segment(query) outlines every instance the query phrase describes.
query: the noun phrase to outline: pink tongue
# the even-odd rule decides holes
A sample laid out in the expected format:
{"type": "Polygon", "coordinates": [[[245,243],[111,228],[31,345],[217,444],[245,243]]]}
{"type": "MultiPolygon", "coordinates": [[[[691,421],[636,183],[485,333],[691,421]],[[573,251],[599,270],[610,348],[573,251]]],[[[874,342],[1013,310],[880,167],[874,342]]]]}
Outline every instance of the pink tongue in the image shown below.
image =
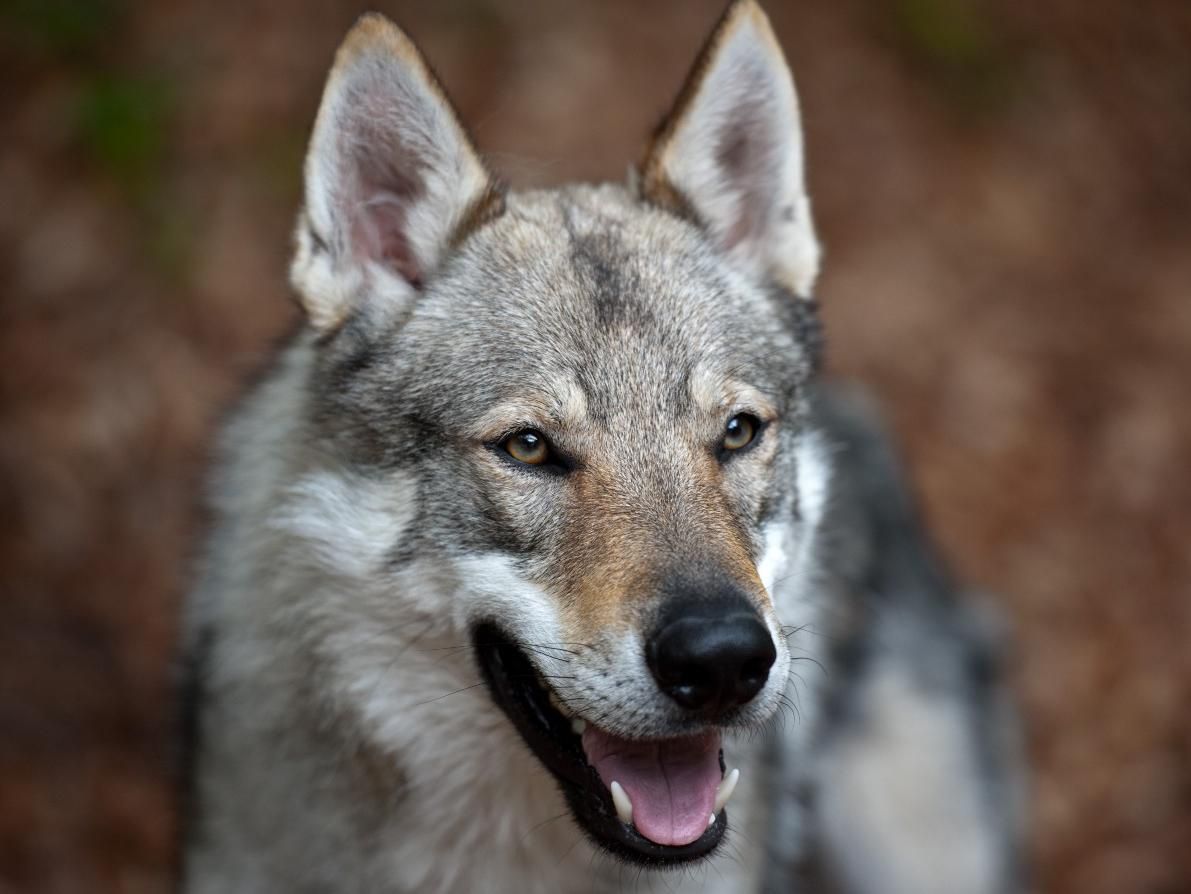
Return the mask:
{"type": "Polygon", "coordinates": [[[680,846],[698,840],[708,827],[717,788],[722,776],[719,761],[720,733],[713,730],[695,737],[649,742],[632,741],[614,736],[588,724],[582,736],[582,744],[588,760],[607,787],[615,780],[623,787],[633,804],[633,825],[642,836],[660,845],[680,846]]]}

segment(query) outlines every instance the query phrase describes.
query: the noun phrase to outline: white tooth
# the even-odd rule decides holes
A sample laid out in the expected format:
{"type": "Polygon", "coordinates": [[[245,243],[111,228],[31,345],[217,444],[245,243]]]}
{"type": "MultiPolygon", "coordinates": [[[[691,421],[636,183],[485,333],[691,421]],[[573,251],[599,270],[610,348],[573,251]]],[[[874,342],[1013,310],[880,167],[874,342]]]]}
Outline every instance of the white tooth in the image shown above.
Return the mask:
{"type": "Polygon", "coordinates": [[[576,717],[571,720],[571,728],[576,735],[582,735],[587,727],[587,722],[582,718],[576,717]]]}
{"type": "Polygon", "coordinates": [[[633,808],[631,800],[620,784],[616,781],[612,781],[610,785],[611,793],[615,808],[619,818],[625,825],[632,825],[632,818],[633,808]]]}
{"type": "Polygon", "coordinates": [[[726,804],[732,795],[739,779],[740,773],[738,768],[734,768],[726,775],[718,786],[714,803],[714,812],[719,812],[726,804]]]}
{"type": "Polygon", "coordinates": [[[716,819],[716,813],[711,813],[709,819],[708,828],[712,827],[715,823],[716,819]]]}

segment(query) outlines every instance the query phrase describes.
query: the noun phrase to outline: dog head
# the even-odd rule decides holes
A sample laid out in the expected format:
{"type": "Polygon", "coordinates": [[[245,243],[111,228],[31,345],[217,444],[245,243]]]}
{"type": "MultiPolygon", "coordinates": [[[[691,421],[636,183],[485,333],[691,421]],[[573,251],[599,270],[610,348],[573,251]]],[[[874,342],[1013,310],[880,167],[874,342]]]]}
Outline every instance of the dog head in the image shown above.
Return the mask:
{"type": "Polygon", "coordinates": [[[665,865],[695,858],[714,850],[728,825],[723,805],[737,776],[725,772],[721,732],[756,728],[776,713],[791,663],[784,628],[803,578],[824,484],[804,393],[816,365],[817,327],[810,295],[819,259],[803,179],[802,143],[794,85],[767,19],[753,2],[736,2],[723,17],[629,187],[602,186],[507,194],[488,173],[424,61],[404,34],[379,16],[365,16],[347,37],[330,75],[312,138],[292,278],[313,329],[317,355],[313,410],[328,452],[376,475],[407,481],[407,518],[387,560],[395,566],[415,555],[449,571],[434,585],[459,629],[468,633],[493,698],[561,786],[580,825],[601,845],[631,860],[665,865]]]}

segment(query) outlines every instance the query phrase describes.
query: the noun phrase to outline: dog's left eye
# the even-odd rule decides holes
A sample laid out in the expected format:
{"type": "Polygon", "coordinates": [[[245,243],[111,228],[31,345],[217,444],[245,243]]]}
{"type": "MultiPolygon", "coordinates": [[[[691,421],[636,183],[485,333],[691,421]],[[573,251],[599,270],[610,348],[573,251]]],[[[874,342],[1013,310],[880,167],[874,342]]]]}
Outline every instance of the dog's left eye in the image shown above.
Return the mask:
{"type": "Polygon", "coordinates": [[[733,416],[727,423],[722,443],[722,449],[728,452],[740,450],[753,442],[761,426],[760,420],[750,414],[743,413],[733,416]]]}
{"type": "Polygon", "coordinates": [[[541,433],[531,429],[526,429],[507,436],[500,444],[501,448],[511,457],[521,463],[528,465],[541,465],[547,462],[551,457],[551,451],[547,440],[541,433]]]}

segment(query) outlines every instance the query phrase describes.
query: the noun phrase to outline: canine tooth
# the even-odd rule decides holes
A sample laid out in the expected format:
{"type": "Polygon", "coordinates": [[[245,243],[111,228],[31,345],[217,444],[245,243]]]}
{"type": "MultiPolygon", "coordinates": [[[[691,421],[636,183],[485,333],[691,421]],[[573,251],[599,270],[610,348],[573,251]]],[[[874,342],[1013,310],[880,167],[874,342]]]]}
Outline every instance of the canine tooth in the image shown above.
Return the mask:
{"type": "Polygon", "coordinates": [[[618,817],[625,825],[632,825],[632,818],[633,808],[631,800],[620,784],[616,781],[612,781],[610,785],[611,794],[618,817]]]}
{"type": "Polygon", "coordinates": [[[715,824],[716,818],[716,814],[713,812],[710,816],[708,826],[709,829],[715,824]]]}
{"type": "Polygon", "coordinates": [[[719,812],[726,804],[732,795],[739,779],[740,773],[739,768],[734,768],[725,776],[717,788],[714,804],[714,812],[719,812]]]}
{"type": "Polygon", "coordinates": [[[574,717],[571,722],[571,728],[576,735],[582,735],[586,729],[587,723],[583,718],[578,717],[574,717]]]}

